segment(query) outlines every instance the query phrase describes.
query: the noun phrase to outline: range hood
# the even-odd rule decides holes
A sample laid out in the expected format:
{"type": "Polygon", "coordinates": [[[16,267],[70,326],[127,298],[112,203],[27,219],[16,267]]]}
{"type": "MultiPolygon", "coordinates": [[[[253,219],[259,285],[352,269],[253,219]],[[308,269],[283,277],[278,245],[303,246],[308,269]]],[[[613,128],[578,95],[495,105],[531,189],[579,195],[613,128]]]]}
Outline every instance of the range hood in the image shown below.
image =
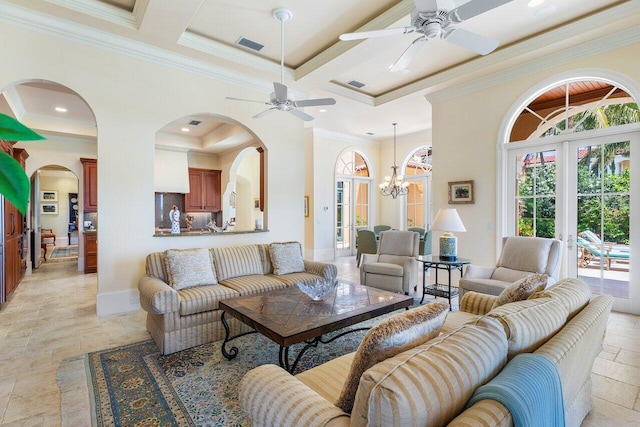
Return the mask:
{"type": "Polygon", "coordinates": [[[155,148],[155,192],[178,193],[190,193],[189,184],[188,161],[187,152],[155,148]]]}

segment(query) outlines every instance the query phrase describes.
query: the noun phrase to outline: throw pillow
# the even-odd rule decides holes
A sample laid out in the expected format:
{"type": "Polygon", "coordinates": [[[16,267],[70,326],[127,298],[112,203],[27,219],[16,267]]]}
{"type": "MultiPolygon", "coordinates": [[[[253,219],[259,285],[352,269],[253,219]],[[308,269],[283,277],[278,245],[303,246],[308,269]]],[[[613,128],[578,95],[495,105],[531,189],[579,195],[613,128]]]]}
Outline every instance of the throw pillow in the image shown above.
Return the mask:
{"type": "Polygon", "coordinates": [[[547,286],[548,274],[532,274],[513,283],[503,290],[494,302],[491,309],[493,309],[505,304],[518,301],[524,300],[536,292],[543,290],[547,286]]]}
{"type": "Polygon", "coordinates": [[[168,284],[175,289],[178,290],[194,286],[218,284],[210,252],[206,247],[201,249],[187,249],[183,250],[175,249],[165,250],[165,263],[167,274],[168,284]]]}
{"type": "Polygon", "coordinates": [[[426,342],[438,336],[449,310],[449,304],[445,301],[437,301],[396,315],[384,320],[369,330],[359,346],[353,359],[349,373],[336,405],[346,412],[351,413],[361,376],[369,368],[380,362],[426,342]]]}
{"type": "Polygon", "coordinates": [[[302,254],[301,244],[297,242],[270,243],[269,251],[273,268],[274,275],[282,275],[291,273],[304,272],[305,270],[302,254]]]}

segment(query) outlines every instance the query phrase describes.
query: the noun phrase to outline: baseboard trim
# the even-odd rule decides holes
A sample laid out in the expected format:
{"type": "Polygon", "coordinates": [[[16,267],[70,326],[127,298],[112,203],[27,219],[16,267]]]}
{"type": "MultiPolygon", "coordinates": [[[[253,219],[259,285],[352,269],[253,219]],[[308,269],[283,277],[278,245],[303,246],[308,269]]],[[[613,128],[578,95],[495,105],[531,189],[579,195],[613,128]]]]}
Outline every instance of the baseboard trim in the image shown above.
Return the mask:
{"type": "Polygon", "coordinates": [[[99,317],[136,311],[140,309],[140,300],[139,291],[137,290],[131,290],[103,293],[98,293],[96,300],[96,306],[97,316],[99,317]]]}

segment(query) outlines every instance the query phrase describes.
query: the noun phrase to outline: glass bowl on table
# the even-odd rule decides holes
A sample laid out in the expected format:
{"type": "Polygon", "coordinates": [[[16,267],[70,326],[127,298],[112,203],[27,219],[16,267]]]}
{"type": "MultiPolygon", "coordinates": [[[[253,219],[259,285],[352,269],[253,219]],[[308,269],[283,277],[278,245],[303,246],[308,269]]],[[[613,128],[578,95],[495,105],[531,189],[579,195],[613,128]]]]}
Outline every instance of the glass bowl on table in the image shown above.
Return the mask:
{"type": "Polygon", "coordinates": [[[314,301],[320,301],[336,287],[338,283],[338,281],[334,279],[317,279],[308,283],[302,282],[295,282],[300,290],[307,295],[314,301]]]}

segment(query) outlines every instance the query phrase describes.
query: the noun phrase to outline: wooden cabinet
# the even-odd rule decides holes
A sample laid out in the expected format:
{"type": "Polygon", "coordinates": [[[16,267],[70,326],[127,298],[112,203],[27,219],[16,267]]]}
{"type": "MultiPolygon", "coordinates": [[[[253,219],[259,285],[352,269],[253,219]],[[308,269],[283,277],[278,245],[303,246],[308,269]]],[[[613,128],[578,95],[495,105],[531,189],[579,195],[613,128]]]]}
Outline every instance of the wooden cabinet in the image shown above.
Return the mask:
{"type": "Polygon", "coordinates": [[[97,273],[97,265],[98,261],[97,257],[98,253],[97,238],[97,232],[84,232],[84,273],[97,273]]]}
{"type": "Polygon", "coordinates": [[[83,165],[83,179],[84,213],[97,212],[98,208],[98,197],[97,188],[98,183],[97,160],[95,159],[81,158],[80,160],[83,165]]]}
{"type": "Polygon", "coordinates": [[[221,170],[215,170],[201,169],[193,168],[189,168],[189,175],[190,193],[185,195],[184,212],[219,212],[221,209],[221,170]]]}
{"type": "MultiPolygon", "coordinates": [[[[26,252],[23,243],[26,243],[26,227],[24,223],[25,218],[13,204],[5,199],[1,202],[4,203],[4,216],[0,218],[3,222],[4,233],[2,237],[4,245],[4,295],[2,295],[4,302],[13,293],[24,276],[26,271],[26,252]]],[[[5,141],[0,141],[0,149],[15,158],[24,169],[28,153],[23,149],[14,148],[11,144],[5,141]]]]}

